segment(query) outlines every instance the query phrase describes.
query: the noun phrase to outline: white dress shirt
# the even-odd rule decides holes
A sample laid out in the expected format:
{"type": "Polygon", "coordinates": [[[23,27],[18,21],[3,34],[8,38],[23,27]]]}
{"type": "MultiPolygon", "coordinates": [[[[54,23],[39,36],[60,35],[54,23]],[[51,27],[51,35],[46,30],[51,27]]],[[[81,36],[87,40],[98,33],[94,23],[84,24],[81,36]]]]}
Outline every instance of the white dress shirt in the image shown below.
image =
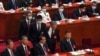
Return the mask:
{"type": "MultiPolygon", "coordinates": [[[[52,35],[51,37],[52,32],[52,28],[50,27],[48,31],[48,34],[51,39],[52,35]]],[[[54,34],[54,29],[53,32],[54,34]]]]}
{"type": "Polygon", "coordinates": [[[43,17],[42,20],[43,23],[51,22],[51,20],[49,12],[45,12],[41,11],[36,15],[41,15],[43,17]]]}
{"type": "Polygon", "coordinates": [[[10,56],[14,56],[13,52],[12,54],[13,51],[11,49],[7,48],[10,55],[10,56]]]}

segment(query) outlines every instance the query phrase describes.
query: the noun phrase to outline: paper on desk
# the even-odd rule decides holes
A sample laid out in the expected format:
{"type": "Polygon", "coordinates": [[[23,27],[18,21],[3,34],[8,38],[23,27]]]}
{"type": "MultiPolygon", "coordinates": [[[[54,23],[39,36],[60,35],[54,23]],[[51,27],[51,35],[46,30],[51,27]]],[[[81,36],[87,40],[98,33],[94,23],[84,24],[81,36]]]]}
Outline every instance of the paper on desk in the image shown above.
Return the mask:
{"type": "Polygon", "coordinates": [[[77,50],[79,51],[69,52],[73,55],[81,55],[87,53],[83,50],[77,50]]]}
{"type": "Polygon", "coordinates": [[[58,4],[52,4],[52,8],[58,8],[58,4]]]}
{"type": "Polygon", "coordinates": [[[10,10],[5,11],[5,12],[10,13],[15,13],[15,10],[12,9],[10,10]]]}
{"type": "Polygon", "coordinates": [[[84,1],[82,1],[80,2],[75,3],[78,4],[81,5],[79,4],[84,4],[84,1]]]}
{"type": "Polygon", "coordinates": [[[96,16],[95,18],[100,19],[100,16],[96,16]]]}

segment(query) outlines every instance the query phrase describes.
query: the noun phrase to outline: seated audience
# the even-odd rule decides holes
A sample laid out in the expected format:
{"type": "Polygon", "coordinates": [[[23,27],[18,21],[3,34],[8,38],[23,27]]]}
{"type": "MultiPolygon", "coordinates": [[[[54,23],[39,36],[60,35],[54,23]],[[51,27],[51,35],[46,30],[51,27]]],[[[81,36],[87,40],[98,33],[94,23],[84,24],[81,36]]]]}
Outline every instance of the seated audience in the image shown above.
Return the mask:
{"type": "Polygon", "coordinates": [[[42,22],[42,17],[43,16],[40,15],[36,16],[36,21],[35,22],[31,24],[29,34],[30,32],[30,39],[33,44],[34,44],[38,43],[39,39],[39,36],[44,34],[46,27],[47,26],[43,23],[42,22]]]}
{"type": "Polygon", "coordinates": [[[47,10],[45,6],[42,8],[42,10],[36,15],[41,15],[43,19],[42,20],[43,23],[51,22],[51,20],[49,12],[47,12],[47,10]]]}
{"type": "Polygon", "coordinates": [[[29,11],[28,10],[25,14],[24,20],[23,18],[21,21],[19,27],[19,40],[20,38],[20,37],[24,35],[29,36],[29,30],[31,23],[32,23],[36,20],[31,18],[34,18],[32,17],[32,13],[29,11]]]}
{"type": "Polygon", "coordinates": [[[87,7],[83,4],[81,4],[78,9],[76,9],[73,13],[73,17],[74,19],[78,19],[78,18],[83,16],[86,15],[87,15],[86,8],[87,7]]]}
{"type": "Polygon", "coordinates": [[[28,46],[28,41],[29,43],[28,38],[27,36],[22,36],[21,39],[21,44],[17,47],[16,51],[18,56],[31,56],[30,48],[28,46]]]}
{"type": "Polygon", "coordinates": [[[96,16],[100,15],[100,8],[96,6],[98,5],[97,2],[94,1],[90,7],[88,8],[87,9],[88,16],[92,17],[90,16],[96,16]]]}
{"type": "Polygon", "coordinates": [[[52,21],[51,24],[51,26],[47,28],[46,32],[47,30],[46,34],[47,42],[49,48],[51,52],[51,53],[55,53],[56,45],[57,42],[58,44],[60,40],[59,33],[59,29],[57,29],[57,23],[54,21],[52,21]]]}
{"type": "Polygon", "coordinates": [[[66,52],[75,51],[76,47],[75,45],[75,41],[70,37],[72,37],[71,34],[72,34],[69,30],[65,32],[65,38],[60,42],[61,52],[66,52]]]}
{"type": "Polygon", "coordinates": [[[38,45],[37,43],[35,47],[35,52],[36,56],[48,56],[46,55],[50,52],[49,51],[48,47],[46,43],[46,38],[44,36],[40,36],[39,41],[38,45]]]}
{"type": "Polygon", "coordinates": [[[7,10],[14,9],[14,10],[18,8],[19,8],[19,2],[16,0],[8,0],[7,5],[6,3],[6,8],[5,9],[7,10]]]}
{"type": "Polygon", "coordinates": [[[62,5],[60,5],[58,11],[54,13],[53,19],[54,21],[58,21],[63,20],[68,18],[67,15],[64,10],[64,6],[62,5]]]}
{"type": "Polygon", "coordinates": [[[38,0],[39,5],[38,3],[38,5],[42,7],[47,6],[51,6],[51,1],[49,0],[38,0]]]}
{"type": "Polygon", "coordinates": [[[6,46],[7,46],[5,50],[3,51],[2,56],[17,56],[16,51],[14,49],[14,44],[12,40],[8,39],[6,42],[6,46]]]}

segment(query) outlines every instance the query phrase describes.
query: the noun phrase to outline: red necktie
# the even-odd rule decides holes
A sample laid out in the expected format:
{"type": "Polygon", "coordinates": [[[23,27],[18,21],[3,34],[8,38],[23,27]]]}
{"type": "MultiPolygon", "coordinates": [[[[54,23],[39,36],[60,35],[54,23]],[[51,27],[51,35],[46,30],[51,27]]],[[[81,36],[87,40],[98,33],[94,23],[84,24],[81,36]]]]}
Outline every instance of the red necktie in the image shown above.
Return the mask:
{"type": "Polygon", "coordinates": [[[53,36],[53,29],[51,33],[51,39],[53,36]]]}
{"type": "Polygon", "coordinates": [[[26,46],[25,48],[25,56],[29,56],[29,52],[26,46]]]}
{"type": "Polygon", "coordinates": [[[30,20],[28,20],[27,22],[28,28],[30,25],[30,20]]]}
{"type": "Polygon", "coordinates": [[[43,50],[45,54],[46,55],[47,55],[47,51],[45,46],[43,44],[43,50]]]}
{"type": "Polygon", "coordinates": [[[30,24],[30,20],[27,21],[28,31],[29,31],[30,24]]]}

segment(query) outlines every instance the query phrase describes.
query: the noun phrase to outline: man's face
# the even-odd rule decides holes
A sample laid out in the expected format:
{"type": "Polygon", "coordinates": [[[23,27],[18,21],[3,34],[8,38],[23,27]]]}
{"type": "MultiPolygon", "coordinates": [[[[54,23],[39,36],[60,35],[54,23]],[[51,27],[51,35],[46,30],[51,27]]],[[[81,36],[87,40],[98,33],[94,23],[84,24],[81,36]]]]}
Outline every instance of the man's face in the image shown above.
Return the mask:
{"type": "Polygon", "coordinates": [[[92,6],[97,6],[97,4],[95,3],[93,3],[92,6]]]}
{"type": "Polygon", "coordinates": [[[66,39],[70,39],[71,37],[71,33],[66,33],[65,36],[66,39]]]}
{"type": "Polygon", "coordinates": [[[29,42],[27,37],[25,37],[24,39],[23,37],[22,43],[26,45],[29,43],[27,42],[29,42]]]}
{"type": "Polygon", "coordinates": [[[82,8],[80,8],[81,12],[85,12],[86,11],[86,7],[82,8]]]}
{"type": "Polygon", "coordinates": [[[64,6],[60,6],[59,9],[59,11],[64,11],[64,6]]]}
{"type": "Polygon", "coordinates": [[[44,37],[42,37],[41,42],[43,44],[47,43],[46,42],[46,38],[44,37]]]}
{"type": "Polygon", "coordinates": [[[32,13],[28,13],[27,16],[27,18],[28,20],[32,18],[32,13]]]}
{"type": "Polygon", "coordinates": [[[14,43],[12,42],[10,42],[8,46],[8,48],[13,49],[14,47],[14,43]]]}
{"type": "Polygon", "coordinates": [[[57,25],[52,25],[52,28],[54,31],[57,27],[57,25]]]}

